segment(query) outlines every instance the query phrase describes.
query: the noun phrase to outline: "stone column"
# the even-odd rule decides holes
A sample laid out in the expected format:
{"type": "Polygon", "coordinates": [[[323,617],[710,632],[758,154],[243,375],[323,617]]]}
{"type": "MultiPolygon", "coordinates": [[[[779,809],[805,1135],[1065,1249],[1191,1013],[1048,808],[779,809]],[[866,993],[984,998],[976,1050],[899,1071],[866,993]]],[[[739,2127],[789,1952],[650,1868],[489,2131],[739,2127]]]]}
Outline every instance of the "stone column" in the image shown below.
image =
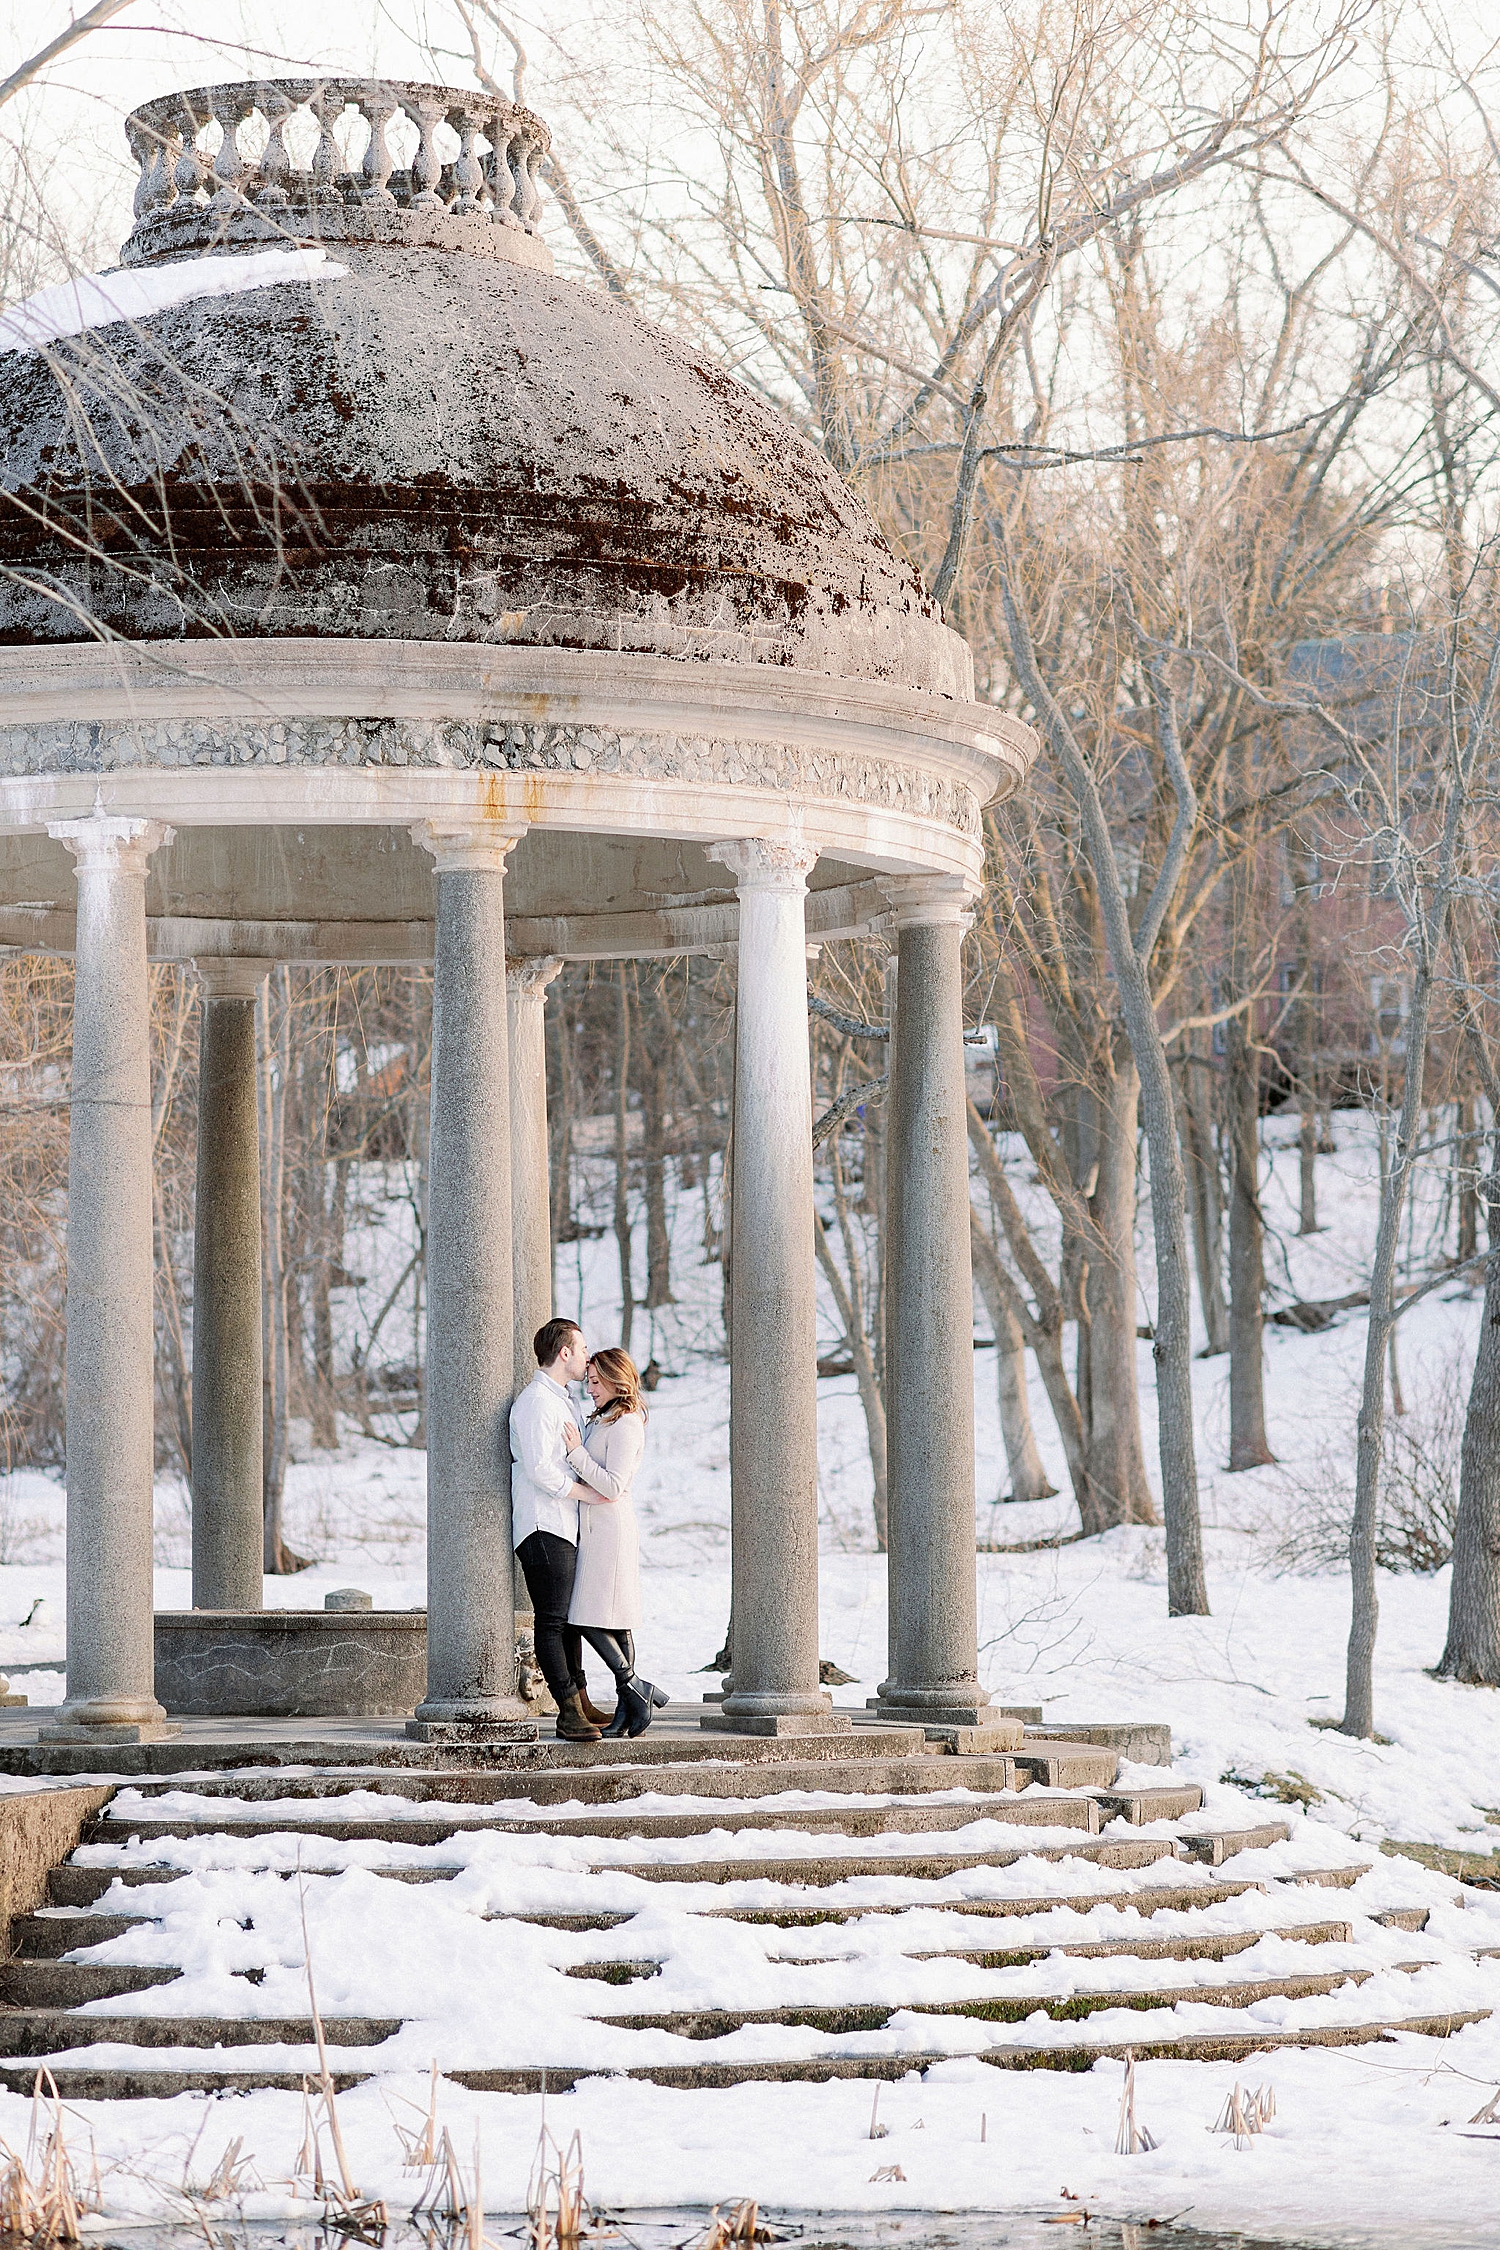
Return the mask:
{"type": "Polygon", "coordinates": [[[881,1686],[879,1709],[888,1718],[948,1728],[1008,1728],[977,1683],[976,1543],[972,1283],[962,1009],[962,940],[968,921],[965,886],[936,879],[887,886],[895,908],[897,974],[886,1135],[886,1293],[888,1493],[889,1677],[881,1686]]]}
{"type": "MultiPolygon", "coordinates": [[[[553,1273],[550,1225],[550,1157],[546,1097],[545,1002],[547,988],[564,966],[560,957],[512,958],[507,967],[507,1029],[510,1075],[511,1180],[513,1249],[514,1390],[518,1392],[529,1383],[536,1368],[532,1339],[553,1311],[553,1273]]],[[[517,1563],[513,1574],[518,1661],[532,1684],[531,1709],[551,1713],[556,1707],[535,1664],[534,1617],[523,1573],[517,1563]]]]}
{"type": "Polygon", "coordinates": [[[815,1271],[805,920],[806,880],[817,855],[813,850],[748,839],[715,846],[709,856],[730,868],[738,881],[739,915],[731,1212],[732,1687],[719,1713],[705,1714],[703,1725],[756,1734],[823,1732],[848,1723],[819,1686],[815,1271]]]}
{"type": "Polygon", "coordinates": [[[152,1149],[145,893],[146,859],[172,832],[143,820],[99,816],[48,826],[74,855],[77,888],[67,1247],[67,1699],[43,1741],[135,1742],[171,1734],[154,1693],[153,1602],[153,1408],[154,1376],[152,1149]]]}
{"type": "Polygon", "coordinates": [[[508,1429],[514,1353],[508,1043],[503,879],[504,860],[518,838],[489,824],[461,827],[427,824],[415,833],[437,862],[437,883],[427,1237],[428,1691],[407,1731],[419,1739],[534,1740],[537,1728],[516,1691],[508,1429]]]}
{"type": "Polygon", "coordinates": [[[259,1611],[263,1605],[263,1445],[260,1160],[257,1091],[256,997],[269,965],[261,961],[202,959],[196,964],[202,992],[197,1133],[192,1375],[192,1553],[194,1609],[259,1611]]]}
{"type": "Polygon", "coordinates": [[[523,1388],[535,1371],[533,1339],[538,1328],[553,1315],[549,1151],[546,1084],[545,991],[564,966],[560,957],[512,959],[507,969],[507,1027],[509,1047],[515,1388],[523,1388]]]}

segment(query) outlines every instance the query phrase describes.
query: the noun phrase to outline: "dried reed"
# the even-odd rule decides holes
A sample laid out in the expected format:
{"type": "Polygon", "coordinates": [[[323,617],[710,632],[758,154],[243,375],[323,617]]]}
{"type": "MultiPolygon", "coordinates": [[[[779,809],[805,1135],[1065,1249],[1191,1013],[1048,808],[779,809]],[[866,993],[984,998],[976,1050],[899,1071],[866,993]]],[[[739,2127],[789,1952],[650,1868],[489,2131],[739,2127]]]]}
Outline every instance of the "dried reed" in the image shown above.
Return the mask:
{"type": "Polygon", "coordinates": [[[1147,2129],[1138,2122],[1136,2107],[1135,2061],[1133,2050],[1127,2050],[1125,2074],[1115,2148],[1115,2153],[1131,2155],[1153,2151],[1158,2145],[1147,2129]]]}

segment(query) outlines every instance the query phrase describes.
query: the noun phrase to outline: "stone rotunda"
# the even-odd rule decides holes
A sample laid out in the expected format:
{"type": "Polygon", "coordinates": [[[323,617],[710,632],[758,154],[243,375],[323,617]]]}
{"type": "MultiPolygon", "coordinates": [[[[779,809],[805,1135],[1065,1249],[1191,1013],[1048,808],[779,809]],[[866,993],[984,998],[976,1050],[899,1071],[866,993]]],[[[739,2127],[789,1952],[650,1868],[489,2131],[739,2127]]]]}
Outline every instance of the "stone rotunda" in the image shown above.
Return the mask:
{"type": "Polygon", "coordinates": [[[980,807],[1021,780],[1035,745],[1026,728],[974,700],[969,653],[819,454],[722,369],[606,295],[557,276],[537,225],[547,129],[530,111],[460,89],[333,79],[212,86],[148,103],[126,126],[140,172],[135,222],[104,318],[0,359],[0,944],[75,957],[67,1298],[68,1684],[53,1741],[150,1740],[168,1724],[153,1681],[152,1205],[147,962],[192,961],[203,990],[193,1386],[193,1598],[227,1633],[262,1601],[260,1247],[254,994],[270,963],[432,965],[427,1693],[410,1726],[425,1739],[525,1739],[536,1723],[517,1694],[505,1415],[551,1297],[542,1005],[561,963],[738,949],[732,1159],[733,1690],[704,1723],[770,1734],[835,1726],[818,1674],[813,1192],[806,966],[810,942],[889,929],[900,962],[889,1103],[890,1655],[880,1707],[894,1719],[985,1726],[976,1673],[971,1293],[961,1005],[961,937],[982,864],[980,807]]]}

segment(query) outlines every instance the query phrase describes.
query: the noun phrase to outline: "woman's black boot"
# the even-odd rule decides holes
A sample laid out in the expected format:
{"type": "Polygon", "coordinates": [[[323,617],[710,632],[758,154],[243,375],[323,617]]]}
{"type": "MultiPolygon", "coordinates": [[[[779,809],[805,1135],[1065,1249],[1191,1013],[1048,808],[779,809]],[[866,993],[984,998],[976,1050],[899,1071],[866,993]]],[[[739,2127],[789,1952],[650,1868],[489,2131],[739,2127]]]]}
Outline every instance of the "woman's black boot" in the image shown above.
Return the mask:
{"type": "Polygon", "coordinates": [[[631,1708],[625,1732],[631,1739],[643,1735],[651,1723],[655,1708],[664,1708],[670,1699],[666,1691],[634,1675],[623,1687],[622,1700],[628,1698],[631,1708]]]}
{"type": "Polygon", "coordinates": [[[632,1707],[630,1699],[631,1688],[617,1677],[615,1682],[617,1702],[613,1717],[603,1730],[605,1738],[620,1738],[625,1735],[632,1716],[632,1707]]]}

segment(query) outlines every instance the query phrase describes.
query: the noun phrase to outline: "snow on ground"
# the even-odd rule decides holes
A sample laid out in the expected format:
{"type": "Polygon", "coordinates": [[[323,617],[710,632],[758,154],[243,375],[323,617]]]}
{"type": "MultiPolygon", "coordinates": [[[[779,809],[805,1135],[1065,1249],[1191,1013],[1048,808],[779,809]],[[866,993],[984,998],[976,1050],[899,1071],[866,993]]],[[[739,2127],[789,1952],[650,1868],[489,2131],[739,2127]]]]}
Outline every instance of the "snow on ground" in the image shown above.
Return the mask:
{"type": "MultiPolygon", "coordinates": [[[[1353,1893],[1294,1893],[1307,1919],[1414,1903],[1434,1910],[1422,1939],[1390,1936],[1390,1960],[1429,1960],[1430,2001],[1399,1977],[1406,2009],[1500,2005],[1500,1963],[1464,1962],[1478,1942],[1500,1943],[1500,1901],[1472,1891],[1460,1913],[1452,1880],[1370,1849],[1388,1838],[1484,1852],[1500,1842],[1500,1694],[1432,1680],[1444,1639],[1449,1575],[1382,1575],[1374,1744],[1338,1734],[1349,1597],[1339,1568],[1292,1575],[1275,1560],[1288,1523],[1349,1487],[1364,1321],[1353,1311],[1320,1336],[1267,1328],[1266,1385],[1275,1468],[1227,1475],[1227,1361],[1194,1362],[1211,1617],[1168,1620],[1162,1533],[1142,1527],[1041,1553],[979,1556],[980,1673],[999,1701],[1042,1705],[1048,1720],[1168,1719],[1178,1772],[1205,1785],[1208,1820],[1232,1827],[1274,1813],[1294,1829],[1263,1871],[1376,1859],[1353,1893]]],[[[1162,2146],[1133,2160],[1113,2156],[1121,2066],[1102,2061],[1086,2074],[992,2072],[965,2050],[1022,2037],[1023,2027],[950,2022],[940,2037],[952,2060],[880,2094],[888,2138],[870,2145],[868,2084],[762,2086],[689,2094],[598,2079],[547,2105],[554,2132],[581,2131],[590,2193],[610,2206],[700,2203],[751,2193],[769,2205],[869,2211],[1056,2208],[1064,2186],[1112,2211],[1312,2238],[1454,2245],[1493,2239],[1500,2145],[1466,2123],[1500,2083],[1500,2024],[1360,2050],[1279,2054],[1240,2073],[1276,2083],[1277,2121],[1245,2151],[1207,2130],[1237,2074],[1232,2067],[1150,2062],[1139,2069],[1140,2111],[1162,2146]]],[[[505,1874],[504,1897],[565,1905],[572,1867],[665,1914],[674,1886],[639,1884],[629,1860],[745,1857],[748,1875],[721,1897],[755,1897],[754,1859],[795,1853],[797,1838],[752,1833],[637,1846],[473,1835],[455,1840],[451,1954],[402,1959],[402,1894],[369,1873],[413,1848],[377,1843],[304,1847],[304,1866],[338,1866],[318,1907],[333,2003],[398,2013],[422,1992],[429,2053],[536,2043],[524,1996],[528,1960],[585,1958],[576,1941],[486,1923],[478,1953],[470,1891],[505,1874]]],[[[682,1211],[674,1309],[638,1319],[634,1347],[669,1371],[653,1397],[648,1463],[639,1494],[645,1567],[641,1668],[680,1697],[697,1697],[723,1635],[729,1597],[727,1379],[708,1316],[720,1272],[697,1264],[695,1213],[682,1211]]],[[[423,1455],[350,1427],[338,1455],[303,1452],[288,1476],[287,1535],[314,1567],[265,1589],[276,1606],[319,1606],[327,1589],[354,1584],[395,1608],[424,1601],[423,1455]]],[[[204,2114],[198,2100],[85,2108],[117,2212],[162,2209],[163,2181],[206,2177],[231,2137],[244,2135],[263,2183],[246,2212],[286,2218],[301,2098],[258,2092],[204,2114]]],[[[869,1462],[852,1378],[820,1384],[822,1653],[854,1677],[836,1700],[860,1703],[885,1673],[886,1568],[869,1535],[869,1462]]],[[[1337,1117],[1338,1154],[1318,1163],[1324,1233],[1296,1238],[1296,1154],[1288,1125],[1267,1127],[1272,1297],[1334,1298],[1362,1285],[1374,1226],[1374,1152],[1363,1119],[1337,1117]]],[[[61,1695],[63,1605],[58,1482],[26,1473],[0,1481],[0,1665],[38,1703],[61,1695]]],[[[799,1974],[764,1957],[816,1961],[836,1996],[911,2000],[948,1987],[953,1964],[838,1963],[847,1932],[739,1930],[719,1922],[703,1934],[703,1969],[757,1947],[767,1991],[799,1974]]],[[[981,1539],[1002,1543],[1069,1530],[1075,1517],[1041,1388],[1032,1385],[1037,1431],[1060,1497],[1028,1507],[991,1504],[1006,1485],[989,1355],[976,1354],[981,1539]]],[[[490,2207],[519,2208],[539,2128],[539,2102],[445,2088],[440,2107],[465,2162],[477,2129],[490,2207]]],[[[1480,1300],[1457,1281],[1402,1320],[1401,1375],[1414,1429],[1445,1385],[1467,1381],[1480,1300]]],[[[410,2053],[408,2068],[340,2104],[352,2160],[365,2190],[410,2203],[387,2103],[423,2103],[426,2054],[410,2053]]],[[[234,1839],[192,1882],[223,1886],[220,1952],[188,1966],[212,2006],[216,1980],[235,1972],[235,1865],[295,1864],[296,1844],[234,1839]]],[[[942,1933],[941,1899],[1045,1887],[1072,1896],[1118,1887],[1119,1879],[1076,1861],[954,1875],[931,1900],[942,1933]]],[[[600,1343],[619,1333],[612,1240],[570,1252],[560,1297],[600,1343]]],[[[187,1606],[186,1507],[165,1480],[158,1491],[158,1604],[187,1606]]],[[[301,1935],[288,1923],[275,1984],[234,1990],[234,2013],[294,2010],[301,1935]]],[[[1424,1271],[1446,1217],[1436,1166],[1407,1233],[1407,1270],[1424,1271]]],[[[577,2057],[580,2027],[555,2010],[546,2025],[556,2058],[577,2057]]],[[[1155,1474],[1153,1364],[1139,1347],[1149,1469],[1155,1474]]],[[[899,2019],[882,2041],[930,2046],[934,2019],[899,2019]]],[[[857,1895],[930,1896],[933,1888],[870,1877],[857,1895]]],[[[23,2104],[0,2095],[0,2136],[24,2135],[23,2104]]],[[[1199,1965],[1132,1963],[1168,1983],[1191,1981],[1199,1965]]],[[[1233,1967],[1247,1976],[1284,1941],[1266,1939],[1233,1967]]],[[[176,2012],[184,1992],[142,1993],[138,2004],[176,2012]]],[[[1220,1928],[1253,1926],[1238,1906],[1209,1910],[1220,1928]]],[[[948,1831],[927,1843],[957,1852],[979,1831],[948,1831]]],[[[1151,1291],[1149,1232],[1140,1241],[1144,1318],[1151,1291]]],[[[878,1855],[874,1840],[842,1839],[840,1856],[878,1855]]],[[[1078,1934],[1060,1908],[1045,1934],[1078,1934]]],[[[1096,1983],[1109,1964],[1070,1964],[1096,1983]]]]}

